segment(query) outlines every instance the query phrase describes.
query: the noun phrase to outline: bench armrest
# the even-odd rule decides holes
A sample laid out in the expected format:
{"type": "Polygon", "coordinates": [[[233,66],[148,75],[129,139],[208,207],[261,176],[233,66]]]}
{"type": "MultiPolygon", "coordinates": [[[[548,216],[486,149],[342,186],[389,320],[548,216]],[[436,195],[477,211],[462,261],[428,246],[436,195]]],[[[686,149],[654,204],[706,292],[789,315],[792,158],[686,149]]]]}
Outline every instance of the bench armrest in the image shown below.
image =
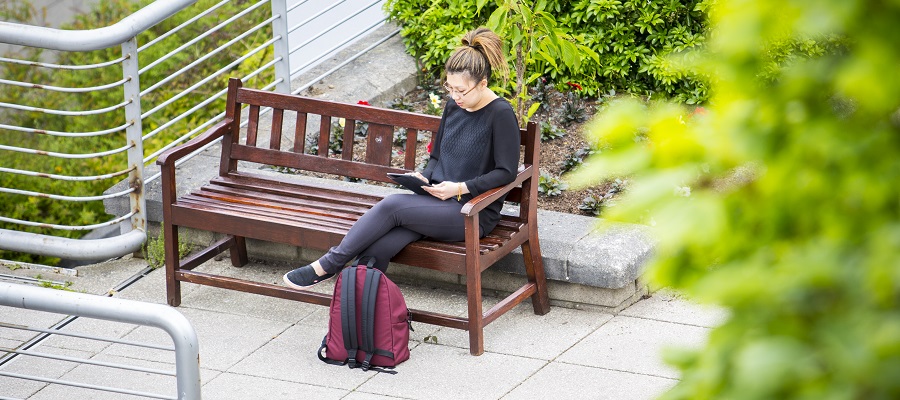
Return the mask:
{"type": "Polygon", "coordinates": [[[210,143],[220,138],[226,133],[233,129],[234,120],[230,119],[225,119],[207,130],[205,132],[182,145],[173,148],[161,154],[157,159],[156,164],[164,168],[170,167],[173,168],[176,161],[210,143]]]}
{"type": "Polygon", "coordinates": [[[533,177],[533,165],[529,165],[518,173],[514,181],[506,185],[489,190],[472,199],[463,206],[461,213],[468,217],[473,216],[504,195],[508,193],[514,188],[519,186],[525,181],[533,177]]]}

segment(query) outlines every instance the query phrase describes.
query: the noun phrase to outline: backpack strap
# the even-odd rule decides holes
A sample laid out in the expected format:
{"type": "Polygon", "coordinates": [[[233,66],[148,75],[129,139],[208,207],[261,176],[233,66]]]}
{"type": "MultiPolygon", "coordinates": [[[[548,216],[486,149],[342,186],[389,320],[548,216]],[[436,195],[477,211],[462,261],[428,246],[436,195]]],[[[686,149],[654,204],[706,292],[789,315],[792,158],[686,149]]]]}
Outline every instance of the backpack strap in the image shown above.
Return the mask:
{"type": "Polygon", "coordinates": [[[395,357],[394,353],[388,350],[375,348],[374,330],[375,314],[375,307],[378,289],[383,274],[380,270],[373,268],[368,268],[364,288],[362,303],[362,311],[363,309],[362,322],[363,342],[362,349],[366,354],[366,358],[362,364],[363,370],[371,369],[380,371],[381,372],[396,373],[396,371],[385,371],[377,368],[393,368],[391,367],[373,367],[370,363],[373,356],[378,355],[394,359],[395,357]]]}
{"type": "Polygon", "coordinates": [[[325,356],[325,352],[327,348],[327,335],[324,335],[322,343],[317,353],[318,358],[322,361],[329,364],[334,365],[340,365],[342,366],[347,364],[347,361],[342,361],[334,360],[330,359],[325,356]]]}
{"type": "Polygon", "coordinates": [[[356,355],[358,348],[356,309],[356,302],[355,298],[356,292],[356,268],[346,268],[342,271],[341,304],[341,323],[344,346],[347,352],[347,358],[346,362],[352,368],[356,368],[356,355]]]}
{"type": "Polygon", "coordinates": [[[362,349],[366,354],[366,359],[362,362],[362,367],[364,371],[369,369],[372,356],[373,356],[375,351],[374,338],[375,307],[377,296],[378,287],[380,282],[380,271],[372,268],[367,268],[362,301],[362,349]]]}

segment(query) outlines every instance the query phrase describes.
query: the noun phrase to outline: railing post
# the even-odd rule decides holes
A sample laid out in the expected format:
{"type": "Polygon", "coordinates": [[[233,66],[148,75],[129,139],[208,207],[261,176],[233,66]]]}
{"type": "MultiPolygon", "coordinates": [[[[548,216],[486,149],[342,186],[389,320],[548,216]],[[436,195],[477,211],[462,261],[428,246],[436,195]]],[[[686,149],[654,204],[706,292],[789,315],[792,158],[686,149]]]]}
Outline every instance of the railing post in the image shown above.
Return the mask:
{"type": "Polygon", "coordinates": [[[281,59],[274,64],[275,78],[281,81],[276,86],[276,91],[280,93],[289,94],[291,91],[291,80],[290,73],[289,52],[287,18],[287,0],[270,0],[272,14],[275,18],[272,22],[272,36],[281,38],[273,43],[274,55],[274,59],[281,59]]]}
{"type": "Polygon", "coordinates": [[[131,218],[131,225],[129,231],[137,229],[146,232],[146,200],[143,175],[144,165],[143,161],[144,155],[143,149],[140,88],[137,37],[133,37],[122,43],[122,52],[124,59],[122,63],[123,75],[126,81],[123,86],[124,98],[127,103],[124,108],[126,120],[129,125],[126,129],[126,139],[130,147],[127,152],[128,167],[131,171],[128,178],[129,186],[135,190],[129,195],[131,208],[135,213],[131,218]]]}

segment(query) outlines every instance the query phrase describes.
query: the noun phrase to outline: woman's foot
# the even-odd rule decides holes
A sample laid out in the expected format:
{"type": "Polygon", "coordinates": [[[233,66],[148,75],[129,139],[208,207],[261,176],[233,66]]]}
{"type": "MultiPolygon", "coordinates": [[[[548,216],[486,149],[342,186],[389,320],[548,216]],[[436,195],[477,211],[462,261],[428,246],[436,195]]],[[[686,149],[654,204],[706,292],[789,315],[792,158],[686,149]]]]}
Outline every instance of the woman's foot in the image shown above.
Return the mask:
{"type": "Polygon", "coordinates": [[[328,279],[334,276],[334,274],[330,274],[318,275],[316,270],[313,265],[305,265],[305,266],[295,269],[285,274],[283,278],[284,281],[287,286],[298,289],[302,289],[328,279]]]}

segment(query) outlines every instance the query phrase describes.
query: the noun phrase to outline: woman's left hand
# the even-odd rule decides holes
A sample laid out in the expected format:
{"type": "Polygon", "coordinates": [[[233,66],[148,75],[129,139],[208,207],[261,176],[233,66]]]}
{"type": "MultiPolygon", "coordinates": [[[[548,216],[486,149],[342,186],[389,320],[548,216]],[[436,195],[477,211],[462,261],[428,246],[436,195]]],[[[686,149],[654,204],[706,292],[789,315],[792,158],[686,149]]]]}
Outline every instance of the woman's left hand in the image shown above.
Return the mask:
{"type": "Polygon", "coordinates": [[[446,181],[430,186],[425,186],[422,188],[432,195],[442,200],[446,200],[458,196],[460,191],[459,188],[459,183],[446,181]]]}

